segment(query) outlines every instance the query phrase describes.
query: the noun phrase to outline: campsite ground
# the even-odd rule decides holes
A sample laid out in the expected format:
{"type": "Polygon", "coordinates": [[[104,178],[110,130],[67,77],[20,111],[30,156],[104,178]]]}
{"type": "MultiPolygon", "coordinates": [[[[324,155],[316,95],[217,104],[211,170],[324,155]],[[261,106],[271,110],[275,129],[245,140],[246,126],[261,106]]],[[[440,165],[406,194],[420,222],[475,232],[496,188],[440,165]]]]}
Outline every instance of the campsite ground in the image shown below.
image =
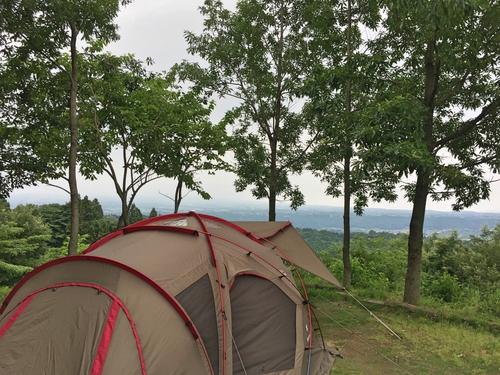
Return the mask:
{"type": "Polygon", "coordinates": [[[376,311],[370,306],[371,313],[359,305],[325,294],[321,291],[314,296],[317,304],[316,314],[320,322],[325,340],[331,346],[339,349],[343,358],[336,361],[331,374],[354,375],[403,374],[420,375],[459,375],[500,374],[500,343],[499,334],[490,332],[484,328],[473,328],[460,323],[441,319],[431,319],[427,316],[398,308],[374,307],[376,311]],[[389,327],[400,339],[393,334],[381,323],[377,321],[376,317],[389,327]]]}
{"type": "MultiPolygon", "coordinates": [[[[473,328],[463,323],[441,319],[431,319],[423,314],[408,312],[403,308],[368,306],[372,314],[353,301],[345,298],[331,291],[309,288],[310,299],[316,307],[315,313],[320,323],[325,341],[331,346],[339,349],[343,358],[336,361],[331,374],[336,375],[488,375],[500,375],[500,329],[493,333],[485,328],[473,328]],[[393,336],[390,331],[377,321],[377,317],[402,339],[393,336]]],[[[0,288],[0,302],[6,297],[9,288],[0,288]]]]}

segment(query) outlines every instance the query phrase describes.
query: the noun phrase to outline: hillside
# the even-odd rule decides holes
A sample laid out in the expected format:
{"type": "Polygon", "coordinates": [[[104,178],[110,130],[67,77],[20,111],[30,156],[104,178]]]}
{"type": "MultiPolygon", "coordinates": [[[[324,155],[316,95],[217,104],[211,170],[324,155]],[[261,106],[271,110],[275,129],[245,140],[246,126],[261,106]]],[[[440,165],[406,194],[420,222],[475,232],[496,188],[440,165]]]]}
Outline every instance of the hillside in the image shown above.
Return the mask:
{"type": "MultiPolygon", "coordinates": [[[[445,235],[455,230],[463,237],[467,237],[471,234],[479,234],[482,228],[486,225],[491,228],[495,227],[500,221],[500,213],[485,213],[468,211],[456,212],[427,211],[424,228],[425,234],[429,235],[436,232],[445,235]]],[[[297,228],[308,228],[338,232],[342,232],[342,221],[343,211],[342,207],[317,206],[305,206],[293,211],[288,208],[277,208],[277,221],[290,221],[297,228]]],[[[377,209],[367,208],[363,216],[351,215],[351,232],[388,232],[393,233],[408,232],[411,211],[407,210],[377,209]]],[[[261,204],[233,205],[218,205],[208,202],[201,205],[182,205],[182,211],[188,211],[192,210],[219,217],[232,221],[264,221],[268,220],[267,207],[261,204]]],[[[119,208],[107,204],[107,202],[102,202],[103,207],[107,213],[117,213],[119,208]]],[[[138,206],[146,216],[153,206],[149,207],[139,201],[138,206]]],[[[169,213],[172,209],[164,207],[154,207],[160,213],[169,213]]]]}

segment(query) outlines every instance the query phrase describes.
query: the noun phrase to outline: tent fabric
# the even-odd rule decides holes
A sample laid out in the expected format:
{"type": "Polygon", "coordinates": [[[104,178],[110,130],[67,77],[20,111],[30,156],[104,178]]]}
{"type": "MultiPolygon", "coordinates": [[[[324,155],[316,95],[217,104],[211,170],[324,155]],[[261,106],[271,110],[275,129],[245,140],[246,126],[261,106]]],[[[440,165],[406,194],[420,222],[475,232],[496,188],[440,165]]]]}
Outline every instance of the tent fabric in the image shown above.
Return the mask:
{"type": "Polygon", "coordinates": [[[314,274],[342,289],[344,288],[340,283],[331,273],[292,225],[290,222],[234,222],[238,225],[247,230],[257,237],[265,245],[271,247],[277,246],[287,256],[282,256],[283,260],[291,260],[296,266],[314,274]]]}
{"type": "Polygon", "coordinates": [[[338,353],[328,347],[313,334],[317,327],[313,319],[301,285],[296,285],[282,258],[339,285],[289,223],[232,223],[216,217],[191,212],[160,216],[139,222],[112,233],[93,244],[81,255],[63,258],[45,264],[31,272],[14,288],[0,309],[0,374],[103,375],[125,374],[261,375],[328,375],[338,353]]]}

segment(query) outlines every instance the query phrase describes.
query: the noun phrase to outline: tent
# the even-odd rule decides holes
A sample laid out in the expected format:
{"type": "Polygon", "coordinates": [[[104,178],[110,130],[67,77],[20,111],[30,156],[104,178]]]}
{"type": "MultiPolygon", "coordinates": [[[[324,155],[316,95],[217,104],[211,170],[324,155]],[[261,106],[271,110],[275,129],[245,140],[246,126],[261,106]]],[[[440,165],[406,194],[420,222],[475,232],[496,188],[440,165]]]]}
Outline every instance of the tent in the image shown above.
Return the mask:
{"type": "Polygon", "coordinates": [[[98,375],[135,374],[145,375],[262,374],[287,375],[297,374],[328,375],[338,352],[327,347],[318,334],[305,286],[296,283],[285,263],[302,268],[340,286],[340,285],[289,222],[248,222],[232,223],[216,217],[190,212],[155,217],[129,226],[112,233],[93,244],[83,254],[50,261],[32,271],[14,288],[0,309],[0,374],[98,375]]]}

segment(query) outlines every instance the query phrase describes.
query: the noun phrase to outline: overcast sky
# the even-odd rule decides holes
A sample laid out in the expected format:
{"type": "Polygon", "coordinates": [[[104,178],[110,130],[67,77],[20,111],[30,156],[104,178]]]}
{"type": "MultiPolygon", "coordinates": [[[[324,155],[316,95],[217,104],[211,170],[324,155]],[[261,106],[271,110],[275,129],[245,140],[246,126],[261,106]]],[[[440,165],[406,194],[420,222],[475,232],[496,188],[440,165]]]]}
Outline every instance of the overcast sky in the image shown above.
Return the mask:
{"type": "MultiPolygon", "coordinates": [[[[120,12],[117,22],[121,39],[106,49],[117,55],[132,53],[142,60],[151,57],[155,63],[153,70],[168,70],[172,65],[185,59],[196,59],[187,53],[183,34],[185,30],[201,33],[203,20],[197,8],[203,4],[203,0],[136,0],[120,12]]],[[[253,201],[250,192],[236,193],[233,186],[234,175],[219,172],[214,176],[203,175],[201,179],[206,190],[212,195],[214,203],[253,201]]],[[[45,203],[52,202],[63,203],[69,201],[69,195],[61,190],[51,187],[39,186],[14,191],[9,200],[13,206],[22,203],[45,203]]],[[[291,179],[300,186],[306,197],[306,205],[342,206],[342,199],[334,199],[324,194],[325,185],[309,174],[291,179]]],[[[79,179],[78,184],[80,195],[101,200],[115,198],[117,206],[119,202],[110,179],[105,175],[92,182],[79,179]]],[[[158,200],[157,206],[169,206],[170,202],[158,192],[173,195],[175,184],[171,181],[163,179],[145,186],[137,196],[138,206],[145,211],[152,207],[141,207],[140,202],[146,200],[158,200]]],[[[471,208],[472,211],[500,212],[500,186],[498,182],[494,185],[491,200],[483,202],[471,208]]],[[[397,203],[372,203],[370,207],[397,209],[411,209],[411,205],[402,198],[397,203]]],[[[438,203],[429,201],[427,208],[433,210],[450,211],[452,201],[438,203]]],[[[188,197],[188,201],[199,203],[202,199],[191,193],[188,197]]],[[[233,10],[237,0],[225,0],[226,6],[233,10]]],[[[60,185],[67,189],[67,184],[63,181],[60,185]]],[[[280,207],[288,207],[285,201],[280,207]]],[[[219,108],[219,114],[224,111],[219,108]]]]}

